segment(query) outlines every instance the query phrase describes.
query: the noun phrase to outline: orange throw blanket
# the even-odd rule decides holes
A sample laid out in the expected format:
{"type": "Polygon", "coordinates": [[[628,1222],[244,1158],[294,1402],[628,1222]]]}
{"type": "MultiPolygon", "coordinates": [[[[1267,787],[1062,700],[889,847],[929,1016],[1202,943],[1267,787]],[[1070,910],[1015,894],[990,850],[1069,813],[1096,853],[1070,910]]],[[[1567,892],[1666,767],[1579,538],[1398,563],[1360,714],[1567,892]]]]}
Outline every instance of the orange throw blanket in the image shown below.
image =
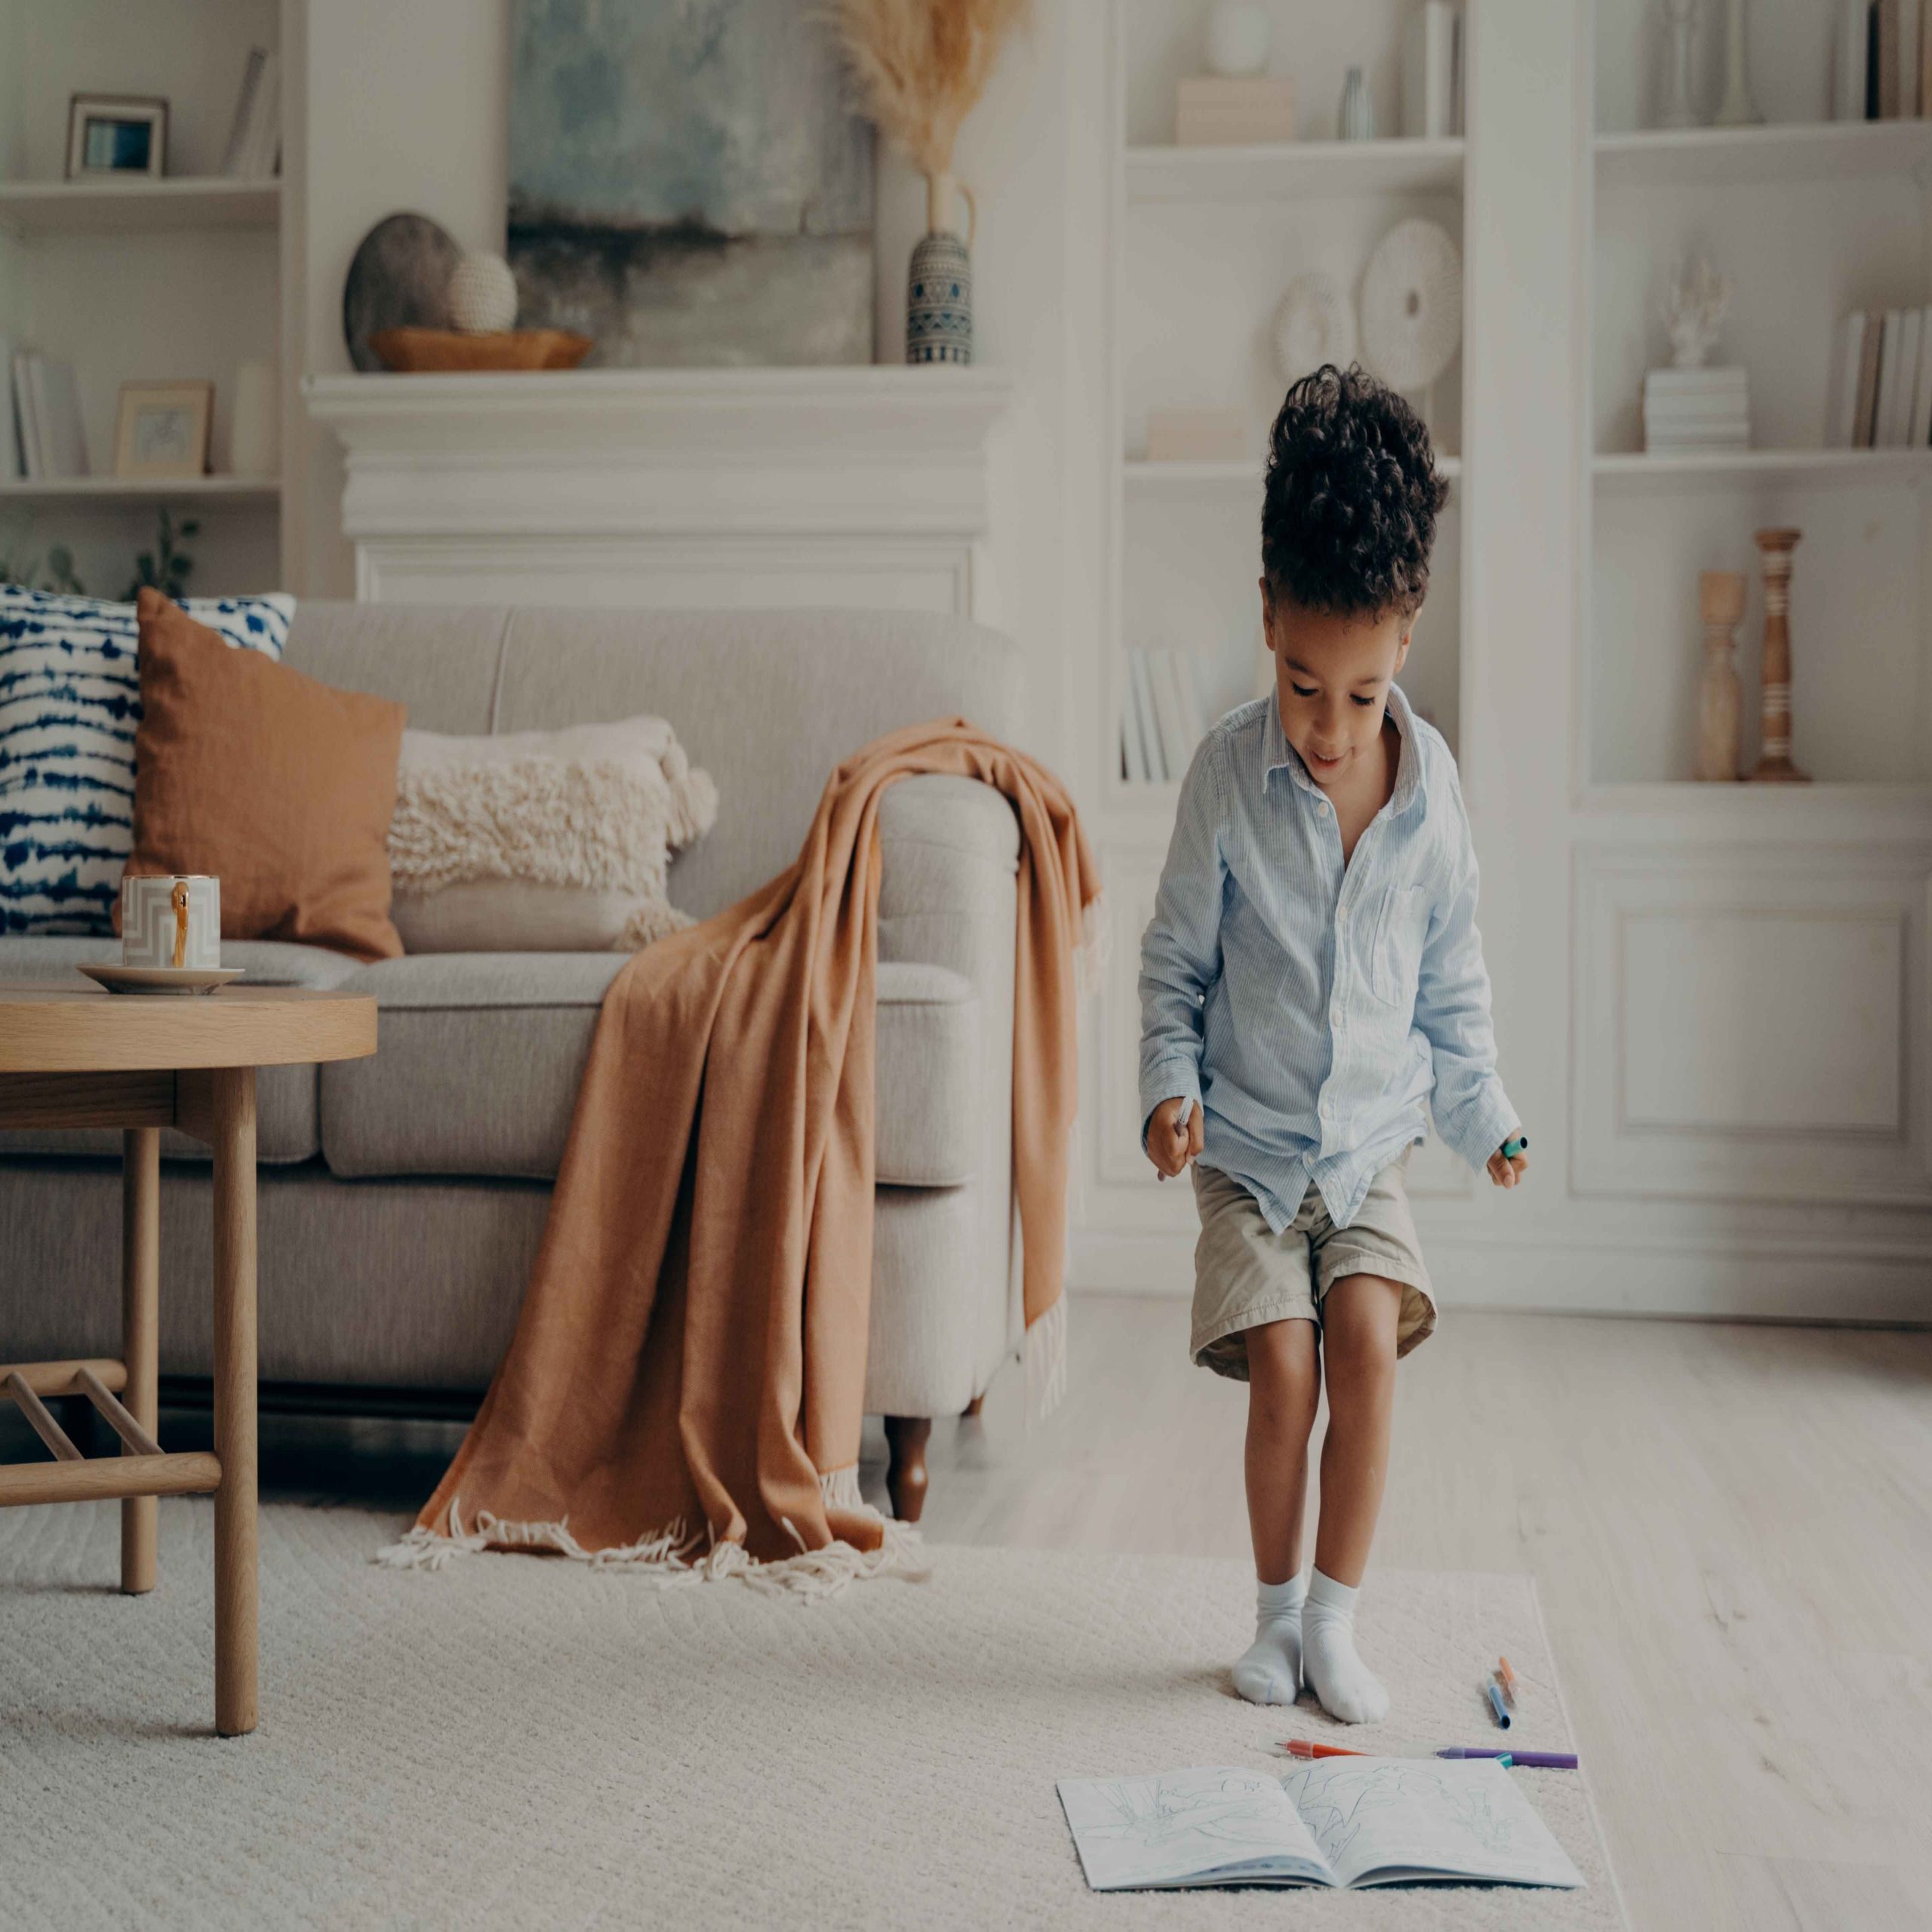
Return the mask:
{"type": "Polygon", "coordinates": [[[796,863],[728,911],[637,952],[605,995],[543,1241],[510,1348],[453,1464],[391,1561],[435,1565],[458,1549],[531,1548],[697,1576],[734,1574],[812,1591],[908,1564],[907,1541],[861,1500],[857,1484],[872,1272],[875,977],[881,795],[900,777],[935,772],[979,778],[1011,801],[1020,823],[1013,1073],[1014,1177],[1022,1224],[1029,1384],[1051,1389],[1061,1375],[1068,1143],[1077,1106],[1077,976],[1100,884],[1077,816],[1055,777],[958,719],[911,728],[871,743],[833,773],[796,863]]]}

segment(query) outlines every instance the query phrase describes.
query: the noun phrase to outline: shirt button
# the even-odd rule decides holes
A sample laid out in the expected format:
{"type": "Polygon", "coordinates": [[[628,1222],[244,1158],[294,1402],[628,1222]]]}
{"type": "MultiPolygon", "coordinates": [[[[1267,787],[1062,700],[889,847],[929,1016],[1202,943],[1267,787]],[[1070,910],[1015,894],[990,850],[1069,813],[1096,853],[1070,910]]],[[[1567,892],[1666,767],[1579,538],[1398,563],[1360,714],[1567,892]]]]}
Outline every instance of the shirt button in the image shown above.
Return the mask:
{"type": "Polygon", "coordinates": [[[1328,803],[1324,800],[1318,802],[1318,811],[1320,814],[1325,816],[1329,812],[1330,808],[1328,803]]]}

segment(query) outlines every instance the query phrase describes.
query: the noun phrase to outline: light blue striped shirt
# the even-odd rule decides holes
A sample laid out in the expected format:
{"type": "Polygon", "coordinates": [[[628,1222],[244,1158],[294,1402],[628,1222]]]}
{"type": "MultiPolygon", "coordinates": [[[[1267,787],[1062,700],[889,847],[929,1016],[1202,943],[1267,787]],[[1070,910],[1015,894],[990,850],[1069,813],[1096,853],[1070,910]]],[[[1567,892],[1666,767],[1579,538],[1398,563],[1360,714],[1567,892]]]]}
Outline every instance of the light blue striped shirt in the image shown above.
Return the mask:
{"type": "Polygon", "coordinates": [[[1292,1223],[1312,1180],[1337,1227],[1352,1223],[1375,1175],[1423,1134],[1427,1105],[1443,1141],[1479,1170],[1518,1124],[1497,1075],[1487,977],[1475,921],[1478,872],[1454,760],[1442,737],[1392,687],[1388,710],[1402,739],[1392,797],[1363,832],[1345,868],[1335,812],[1286,740],[1272,694],[1229,713],[1204,737],[1183,784],[1174,832],[1142,951],[1141,1121],[1168,1097],[1192,1096],[1204,1111],[1204,1163],[1244,1183],[1278,1233],[1292,1223]]]}

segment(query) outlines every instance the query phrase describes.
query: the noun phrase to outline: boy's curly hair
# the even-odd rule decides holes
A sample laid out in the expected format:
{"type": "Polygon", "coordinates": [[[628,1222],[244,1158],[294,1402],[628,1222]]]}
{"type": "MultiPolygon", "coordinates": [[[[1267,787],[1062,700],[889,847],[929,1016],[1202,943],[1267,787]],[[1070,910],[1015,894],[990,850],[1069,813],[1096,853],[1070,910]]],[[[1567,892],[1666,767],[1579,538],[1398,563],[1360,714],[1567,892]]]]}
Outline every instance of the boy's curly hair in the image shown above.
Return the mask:
{"type": "Polygon", "coordinates": [[[1447,486],[1436,474],[1429,431],[1406,401],[1355,365],[1343,371],[1330,364],[1296,382],[1289,389],[1272,428],[1262,515],[1262,564],[1270,586],[1306,609],[1337,615],[1414,614],[1426,594],[1437,516],[1448,495],[1447,486]]]}

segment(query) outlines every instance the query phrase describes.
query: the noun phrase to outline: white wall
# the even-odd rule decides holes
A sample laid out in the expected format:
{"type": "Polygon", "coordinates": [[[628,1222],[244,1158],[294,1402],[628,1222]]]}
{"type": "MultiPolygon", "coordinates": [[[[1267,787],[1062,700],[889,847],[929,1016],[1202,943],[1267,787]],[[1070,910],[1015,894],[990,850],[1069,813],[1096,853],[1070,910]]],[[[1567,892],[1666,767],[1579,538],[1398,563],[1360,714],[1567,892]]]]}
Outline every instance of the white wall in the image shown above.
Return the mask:
{"type": "MultiPolygon", "coordinates": [[[[303,370],[336,374],[350,368],[341,328],[341,291],[356,247],[377,220],[400,210],[420,212],[440,222],[466,249],[503,249],[506,190],[509,13],[504,0],[315,0],[306,9],[306,121],[300,229],[303,278],[303,370]]],[[[353,558],[339,528],[343,474],[339,445],[331,432],[302,424],[296,494],[302,526],[294,588],[309,597],[354,595],[353,558]]]]}

